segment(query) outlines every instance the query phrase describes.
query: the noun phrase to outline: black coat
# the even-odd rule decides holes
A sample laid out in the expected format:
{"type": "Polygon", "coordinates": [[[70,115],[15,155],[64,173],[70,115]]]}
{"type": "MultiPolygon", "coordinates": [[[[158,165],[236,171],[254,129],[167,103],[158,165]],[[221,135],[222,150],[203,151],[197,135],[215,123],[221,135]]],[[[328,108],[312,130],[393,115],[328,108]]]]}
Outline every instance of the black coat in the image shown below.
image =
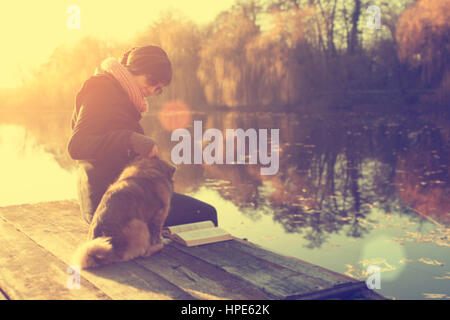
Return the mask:
{"type": "Polygon", "coordinates": [[[117,80],[110,74],[105,73],[90,77],[84,84],[76,97],[76,103],[71,122],[72,133],[68,145],[68,151],[73,160],[78,160],[78,194],[83,217],[89,222],[100,200],[107,188],[117,177],[124,168],[136,155],[131,149],[130,142],[130,136],[132,132],[145,133],[139,122],[142,116],[134,106],[128,95],[117,80]]]}

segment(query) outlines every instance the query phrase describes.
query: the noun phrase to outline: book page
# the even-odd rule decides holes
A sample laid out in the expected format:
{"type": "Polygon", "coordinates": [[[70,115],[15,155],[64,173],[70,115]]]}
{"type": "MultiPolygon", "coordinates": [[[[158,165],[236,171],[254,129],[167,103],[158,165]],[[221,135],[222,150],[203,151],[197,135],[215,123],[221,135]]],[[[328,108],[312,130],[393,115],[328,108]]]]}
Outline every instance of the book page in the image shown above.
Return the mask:
{"type": "Polygon", "coordinates": [[[194,230],[178,233],[177,235],[182,239],[188,243],[191,241],[202,239],[209,239],[213,240],[217,238],[222,238],[227,239],[229,236],[230,240],[232,238],[230,234],[226,231],[220,228],[209,228],[205,229],[194,230]]]}
{"type": "Polygon", "coordinates": [[[194,223],[179,225],[167,227],[168,232],[164,232],[162,233],[166,235],[171,234],[175,234],[188,231],[195,230],[211,228],[215,228],[214,224],[212,221],[208,220],[209,221],[205,221],[194,223]]]}

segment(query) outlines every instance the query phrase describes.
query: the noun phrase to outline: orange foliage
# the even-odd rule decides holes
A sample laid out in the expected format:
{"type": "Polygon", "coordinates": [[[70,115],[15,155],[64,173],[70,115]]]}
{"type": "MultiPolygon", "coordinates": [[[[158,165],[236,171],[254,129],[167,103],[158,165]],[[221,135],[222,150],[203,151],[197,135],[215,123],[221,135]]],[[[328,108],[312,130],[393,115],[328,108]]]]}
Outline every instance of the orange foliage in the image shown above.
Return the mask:
{"type": "Polygon", "coordinates": [[[412,7],[404,11],[400,18],[397,29],[396,34],[398,45],[398,54],[400,59],[407,62],[414,67],[423,66],[425,69],[424,78],[429,81],[434,74],[439,74],[442,68],[447,68],[448,54],[450,54],[449,42],[450,22],[450,2],[439,0],[420,0],[412,7]]]}
{"type": "Polygon", "coordinates": [[[445,181],[435,180],[437,181],[423,181],[426,173],[422,176],[417,172],[423,172],[427,165],[433,158],[432,152],[423,152],[422,154],[410,153],[405,157],[400,158],[397,170],[399,171],[395,178],[395,185],[400,186],[397,190],[400,200],[421,215],[431,220],[436,219],[444,223],[450,223],[450,202],[449,191],[446,187],[445,181]]]}
{"type": "Polygon", "coordinates": [[[412,7],[404,11],[400,18],[396,33],[397,41],[399,45],[399,58],[412,64],[416,64],[422,61],[429,61],[437,56],[441,54],[439,48],[445,48],[449,44],[444,42],[450,29],[450,2],[439,0],[420,0],[412,7]]]}
{"type": "Polygon", "coordinates": [[[420,0],[412,7],[404,11],[400,18],[396,32],[396,37],[398,45],[398,55],[400,60],[408,62],[412,67],[422,67],[422,80],[425,85],[431,86],[437,88],[437,96],[440,102],[444,103],[450,99],[450,67],[448,64],[448,57],[450,54],[450,1],[436,0],[420,0]]]}

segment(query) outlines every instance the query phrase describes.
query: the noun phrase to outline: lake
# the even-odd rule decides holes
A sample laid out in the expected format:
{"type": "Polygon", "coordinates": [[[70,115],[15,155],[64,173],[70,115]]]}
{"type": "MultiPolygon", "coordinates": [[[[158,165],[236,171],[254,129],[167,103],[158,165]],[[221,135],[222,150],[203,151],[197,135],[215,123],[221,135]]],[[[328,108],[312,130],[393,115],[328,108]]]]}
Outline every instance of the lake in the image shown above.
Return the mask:
{"type": "MultiPolygon", "coordinates": [[[[147,134],[157,141],[161,158],[169,159],[177,141],[171,141],[171,132],[180,125],[185,126],[193,135],[194,121],[202,121],[203,130],[214,128],[224,133],[226,129],[279,129],[279,168],[275,175],[261,175],[262,164],[179,164],[175,177],[175,191],[188,194],[215,206],[218,212],[219,224],[235,236],[244,238],[279,253],[295,257],[365,281],[369,275],[368,268],[375,265],[380,271],[380,287],[377,292],[390,298],[401,299],[450,299],[450,190],[449,186],[450,122],[448,113],[383,114],[366,111],[345,111],[329,113],[307,114],[264,112],[233,112],[221,111],[205,113],[184,111],[173,116],[162,115],[155,112],[144,117],[141,122],[147,134]]],[[[75,179],[75,164],[66,153],[71,112],[53,112],[34,117],[27,114],[11,116],[0,115],[0,142],[1,168],[0,206],[76,198],[75,179]]]]}

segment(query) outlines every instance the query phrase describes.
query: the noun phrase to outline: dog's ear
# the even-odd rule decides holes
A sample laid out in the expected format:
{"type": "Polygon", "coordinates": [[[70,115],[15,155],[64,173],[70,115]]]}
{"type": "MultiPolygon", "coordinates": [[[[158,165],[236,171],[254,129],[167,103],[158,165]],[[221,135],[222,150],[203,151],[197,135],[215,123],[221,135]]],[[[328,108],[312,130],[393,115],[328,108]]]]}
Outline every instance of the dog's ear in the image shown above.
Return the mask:
{"type": "Polygon", "coordinates": [[[176,166],[172,165],[170,162],[162,160],[158,160],[159,163],[158,166],[161,171],[162,172],[169,178],[171,179],[173,176],[176,170],[176,166]]]}

